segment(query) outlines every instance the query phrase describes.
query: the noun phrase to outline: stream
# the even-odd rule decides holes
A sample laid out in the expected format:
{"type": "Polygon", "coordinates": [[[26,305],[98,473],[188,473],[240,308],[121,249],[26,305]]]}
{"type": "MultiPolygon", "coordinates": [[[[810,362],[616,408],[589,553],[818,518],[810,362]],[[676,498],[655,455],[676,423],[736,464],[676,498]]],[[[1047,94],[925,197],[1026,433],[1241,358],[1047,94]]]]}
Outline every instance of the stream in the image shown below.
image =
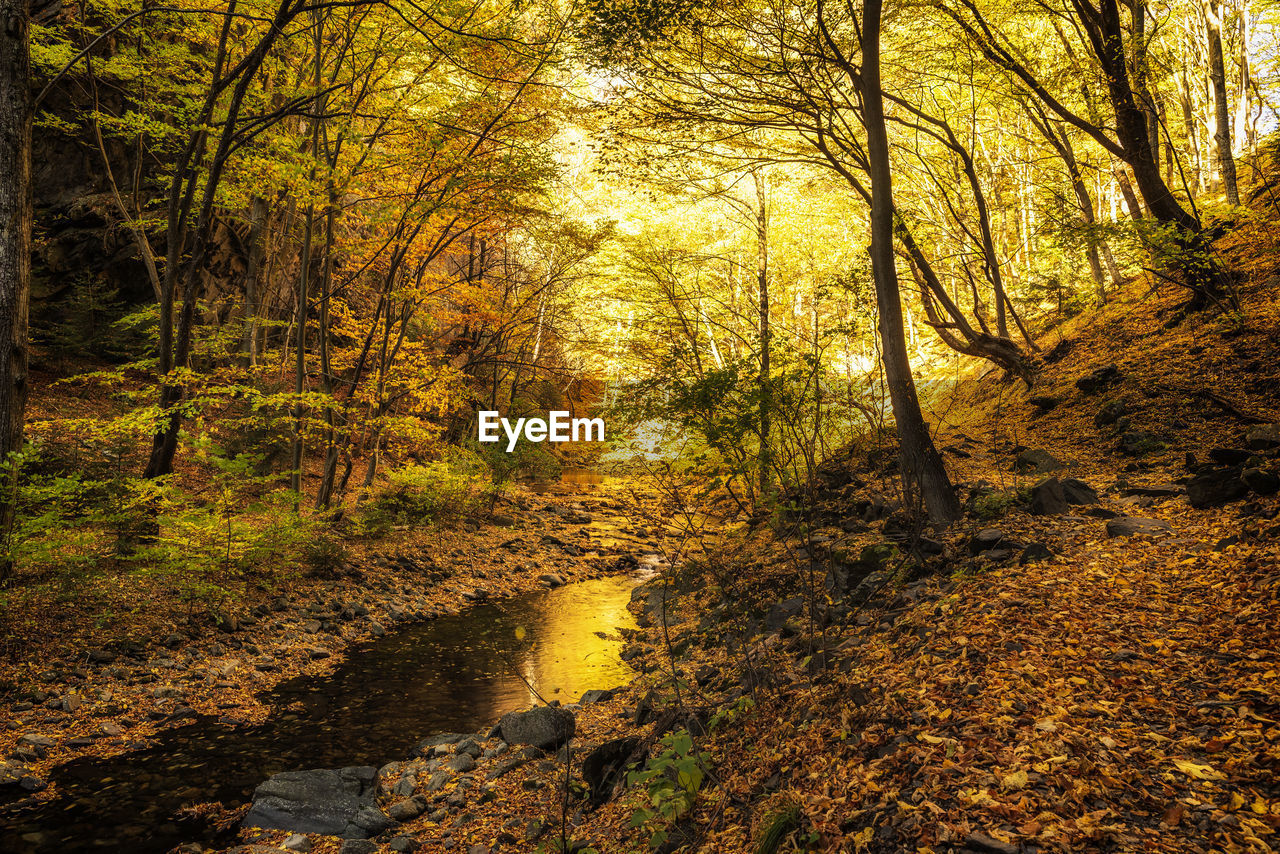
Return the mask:
{"type": "Polygon", "coordinates": [[[56,800],[7,815],[0,823],[0,852],[18,854],[91,851],[159,854],[182,842],[209,837],[201,822],[179,820],[174,813],[188,805],[218,801],[229,808],[248,801],[255,786],[271,775],[286,770],[382,764],[405,757],[416,743],[435,733],[475,731],[496,721],[504,713],[534,705],[539,694],[548,701],[575,702],[585,690],[621,686],[634,675],[619,657],[621,646],[616,629],[635,626],[627,607],[632,589],[642,578],[605,577],[477,606],[460,614],[406,626],[381,639],[351,648],[345,661],[329,676],[298,678],[281,684],[262,698],[274,711],[264,724],[252,727],[227,725],[212,717],[197,718],[192,724],[163,732],[145,748],[107,759],[79,759],[58,768],[52,778],[61,795],[56,800]]]}

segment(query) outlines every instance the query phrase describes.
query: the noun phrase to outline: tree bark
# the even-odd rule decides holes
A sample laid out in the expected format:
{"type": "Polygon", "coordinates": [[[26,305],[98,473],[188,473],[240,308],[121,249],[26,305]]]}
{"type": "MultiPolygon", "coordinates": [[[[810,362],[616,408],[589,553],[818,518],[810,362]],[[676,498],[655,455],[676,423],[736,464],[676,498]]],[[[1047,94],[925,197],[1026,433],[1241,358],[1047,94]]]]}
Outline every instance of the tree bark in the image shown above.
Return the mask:
{"type": "Polygon", "coordinates": [[[1213,91],[1213,108],[1215,115],[1215,132],[1214,139],[1219,169],[1225,193],[1230,204],[1238,206],[1240,202],[1235,162],[1232,151],[1231,134],[1231,117],[1227,94],[1224,56],[1221,35],[1221,7],[1217,0],[1206,0],[1204,7],[1208,48],[1208,61],[1210,80],[1213,91]]]}
{"type": "MultiPolygon", "coordinates": [[[[0,0],[0,396],[0,462],[10,461],[10,455],[21,449],[28,389],[28,317],[32,212],[31,207],[31,133],[33,109],[30,86],[29,20],[26,0],[0,0]]],[[[7,544],[14,522],[17,467],[7,466],[0,487],[0,535],[7,544]]],[[[6,550],[0,557],[0,585],[6,584],[12,574],[12,564],[6,550]]]]}
{"type": "Polygon", "coordinates": [[[770,468],[771,464],[770,442],[772,410],[771,389],[771,347],[770,296],[768,280],[768,234],[767,195],[764,176],[757,168],[752,174],[756,195],[756,235],[760,354],[759,395],[759,427],[760,431],[759,480],[760,494],[762,498],[768,493],[771,480],[770,468]]]}
{"type": "Polygon", "coordinates": [[[882,0],[865,0],[863,11],[861,84],[867,140],[867,157],[871,188],[871,261],[876,290],[885,373],[898,432],[904,485],[909,494],[918,490],[930,522],[946,525],[958,517],[961,510],[941,457],[933,442],[921,412],[908,357],[894,253],[894,211],[891,168],[882,94],[880,66],[880,40],[882,0]]]}

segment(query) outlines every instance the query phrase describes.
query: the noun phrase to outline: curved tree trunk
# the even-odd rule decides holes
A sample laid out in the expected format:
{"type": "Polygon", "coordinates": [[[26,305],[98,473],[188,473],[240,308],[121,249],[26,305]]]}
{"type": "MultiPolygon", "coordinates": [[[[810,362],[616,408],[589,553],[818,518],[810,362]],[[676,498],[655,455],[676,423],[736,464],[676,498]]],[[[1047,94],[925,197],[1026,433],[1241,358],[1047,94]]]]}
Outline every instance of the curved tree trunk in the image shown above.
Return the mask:
{"type": "Polygon", "coordinates": [[[935,446],[920,408],[908,357],[894,254],[894,211],[889,151],[882,96],[879,49],[882,0],[866,0],[863,11],[861,83],[867,139],[868,170],[871,183],[871,259],[876,291],[885,373],[898,432],[904,485],[908,492],[918,491],[930,521],[936,524],[948,524],[960,515],[960,507],[942,459],[935,446]]]}

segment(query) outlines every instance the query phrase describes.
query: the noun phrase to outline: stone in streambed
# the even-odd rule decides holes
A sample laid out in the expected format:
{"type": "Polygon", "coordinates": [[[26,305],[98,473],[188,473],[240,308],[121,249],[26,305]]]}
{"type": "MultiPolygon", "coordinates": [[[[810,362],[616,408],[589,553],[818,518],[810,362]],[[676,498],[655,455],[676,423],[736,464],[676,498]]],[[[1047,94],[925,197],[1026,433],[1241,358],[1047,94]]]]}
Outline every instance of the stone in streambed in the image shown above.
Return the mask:
{"type": "Polygon", "coordinates": [[[370,766],[285,772],[273,776],[255,789],[251,807],[242,822],[242,826],[339,836],[350,839],[368,838],[386,830],[395,823],[375,803],[377,769],[370,766]]]}
{"type": "Polygon", "coordinates": [[[503,740],[510,744],[526,744],[548,750],[558,747],[573,736],[576,728],[576,722],[572,713],[563,708],[547,706],[541,706],[527,711],[508,713],[501,718],[498,725],[503,740]]]}

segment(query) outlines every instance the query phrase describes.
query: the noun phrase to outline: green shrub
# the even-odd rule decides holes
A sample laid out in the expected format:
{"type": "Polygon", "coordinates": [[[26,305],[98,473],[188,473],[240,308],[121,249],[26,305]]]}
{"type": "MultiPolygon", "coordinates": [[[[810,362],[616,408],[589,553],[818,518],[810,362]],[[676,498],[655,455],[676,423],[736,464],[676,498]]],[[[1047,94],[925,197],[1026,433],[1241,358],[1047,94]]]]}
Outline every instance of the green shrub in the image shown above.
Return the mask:
{"type": "Polygon", "coordinates": [[[1023,488],[994,491],[977,496],[973,501],[972,509],[973,515],[979,519],[986,521],[994,520],[1002,517],[1014,508],[1027,504],[1030,499],[1029,490],[1023,488]]]}
{"type": "Polygon", "coordinates": [[[485,507],[491,488],[484,463],[471,451],[456,449],[445,457],[429,464],[409,466],[392,472],[385,487],[375,494],[365,507],[360,521],[366,532],[375,533],[399,526],[454,522],[477,513],[485,507]]]}
{"type": "Polygon", "coordinates": [[[338,573],[347,560],[347,551],[343,543],[330,537],[322,536],[308,541],[303,547],[303,562],[311,574],[320,577],[332,577],[338,573]]]}

